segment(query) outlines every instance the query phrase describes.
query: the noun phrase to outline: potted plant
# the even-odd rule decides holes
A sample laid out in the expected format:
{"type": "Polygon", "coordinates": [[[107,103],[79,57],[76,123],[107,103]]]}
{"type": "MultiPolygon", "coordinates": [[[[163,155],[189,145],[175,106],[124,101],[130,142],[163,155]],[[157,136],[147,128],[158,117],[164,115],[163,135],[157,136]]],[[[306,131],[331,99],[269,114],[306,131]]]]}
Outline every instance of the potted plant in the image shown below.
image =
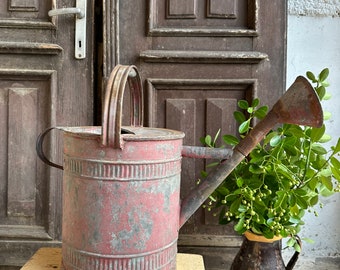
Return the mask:
{"type": "MultiPolygon", "coordinates": [[[[306,211],[313,212],[317,217],[317,211],[313,208],[318,204],[322,205],[319,201],[319,196],[327,196],[340,191],[340,163],[339,159],[340,147],[340,138],[336,145],[327,149],[323,144],[330,141],[331,137],[326,134],[325,124],[320,128],[307,127],[290,124],[284,124],[272,130],[266,135],[262,142],[255,147],[245,160],[241,162],[216,190],[210,195],[210,201],[204,206],[219,216],[219,222],[224,225],[234,221],[234,230],[240,234],[251,233],[256,237],[260,236],[266,239],[288,237],[287,245],[300,252],[300,243],[297,235],[304,224],[303,218],[306,211]]],[[[224,143],[232,147],[238,144],[240,138],[244,137],[252,128],[254,119],[261,119],[267,114],[268,106],[260,106],[259,99],[254,99],[250,104],[244,100],[238,101],[238,107],[243,111],[234,111],[234,117],[239,124],[239,136],[227,135],[222,136],[224,143]]],[[[331,97],[326,91],[329,69],[324,69],[317,77],[311,72],[306,73],[309,80],[313,83],[320,100],[326,100],[331,97]]],[[[214,139],[209,135],[201,139],[202,143],[209,147],[217,147],[216,143],[218,135],[214,139]]],[[[330,113],[324,112],[324,120],[330,119],[330,113]]],[[[217,165],[213,163],[208,166],[217,165]]],[[[203,172],[203,176],[207,173],[203,172]]]]}

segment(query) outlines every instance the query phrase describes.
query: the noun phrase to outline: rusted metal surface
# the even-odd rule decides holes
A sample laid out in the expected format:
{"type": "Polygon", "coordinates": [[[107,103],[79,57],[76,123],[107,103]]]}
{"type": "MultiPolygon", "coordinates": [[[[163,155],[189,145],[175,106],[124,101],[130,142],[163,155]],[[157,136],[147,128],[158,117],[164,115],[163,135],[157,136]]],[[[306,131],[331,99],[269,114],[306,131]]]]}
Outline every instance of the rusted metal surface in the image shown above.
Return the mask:
{"type": "Polygon", "coordinates": [[[136,69],[132,66],[125,68],[115,68],[111,73],[107,83],[109,87],[105,97],[104,106],[102,130],[102,145],[109,146],[116,148],[123,148],[121,136],[121,131],[123,111],[123,96],[126,83],[124,82],[128,81],[130,87],[131,103],[132,101],[130,122],[133,127],[141,127],[143,124],[143,108],[142,104],[143,100],[143,93],[141,84],[141,80],[136,69]]]}
{"type": "Polygon", "coordinates": [[[185,157],[194,158],[215,159],[228,159],[232,155],[232,151],[231,149],[221,148],[211,148],[205,147],[187,146],[183,146],[182,151],[182,156],[185,157]]]}
{"type": "MultiPolygon", "coordinates": [[[[147,135],[135,135],[131,141],[125,139],[130,134],[122,135],[124,150],[107,147],[100,147],[100,135],[89,135],[77,134],[73,132],[65,132],[64,138],[65,152],[64,167],[63,240],[63,261],[66,269],[97,269],[95,265],[100,265],[104,269],[175,269],[175,261],[177,249],[181,159],[182,133],[178,132],[161,134],[164,140],[147,140],[147,135]],[[166,136],[172,139],[166,140],[166,136]]],[[[153,134],[152,129],[149,134],[153,134]]]]}
{"type": "MultiPolygon", "coordinates": [[[[319,126],[322,121],[317,95],[312,93],[309,84],[298,79],[267,115],[241,142],[234,151],[183,146],[183,132],[166,129],[142,127],[142,89],[137,69],[133,66],[125,66],[117,65],[113,71],[108,84],[103,115],[105,119],[102,127],[79,127],[61,128],[64,132],[63,228],[63,261],[66,269],[98,269],[134,269],[175,269],[175,258],[177,250],[178,231],[188,219],[274,125],[283,121],[319,126]],[[198,158],[219,158],[224,161],[180,203],[180,176],[182,155],[198,158]],[[121,123],[124,91],[127,82],[129,82],[134,108],[131,119],[131,126],[122,127],[121,123]],[[305,106],[297,106],[301,101],[306,102],[305,106]],[[293,106],[281,106],[288,101],[293,106]],[[292,99],[292,95],[300,99],[292,99]]],[[[37,143],[40,148],[43,143],[37,143]]]]}
{"type": "Polygon", "coordinates": [[[295,252],[293,256],[287,265],[287,268],[285,265],[283,259],[281,255],[281,245],[280,241],[275,241],[272,243],[261,242],[248,240],[249,239],[245,238],[238,253],[235,258],[231,266],[231,270],[249,269],[258,270],[270,270],[274,269],[281,270],[292,270],[298,258],[299,254],[298,252],[295,252]]]}
{"type": "Polygon", "coordinates": [[[63,262],[66,269],[127,269],[175,269],[177,248],[178,228],[178,220],[180,208],[180,179],[182,140],[185,133],[164,129],[146,128],[142,127],[141,116],[142,112],[141,101],[142,94],[139,76],[133,66],[117,66],[112,73],[108,86],[105,106],[103,128],[95,127],[63,128],[64,134],[63,222],[63,243],[62,250],[63,262]],[[121,127],[123,95],[126,82],[129,83],[136,110],[132,112],[131,127],[121,127]],[[121,129],[126,131],[121,135],[121,129]]]}
{"type": "Polygon", "coordinates": [[[249,134],[245,139],[241,141],[235,149],[244,155],[248,155],[255,145],[261,141],[265,134],[267,134],[274,125],[278,123],[288,123],[300,125],[306,125],[316,127],[321,127],[323,123],[323,111],[318,96],[306,78],[299,76],[282,97],[276,102],[266,118],[261,121],[249,134]]]}
{"type": "Polygon", "coordinates": [[[291,86],[284,96],[276,103],[272,110],[278,115],[280,123],[286,123],[302,125],[310,126],[315,127],[321,127],[323,123],[323,113],[321,105],[317,94],[306,78],[299,76],[291,86]]]}

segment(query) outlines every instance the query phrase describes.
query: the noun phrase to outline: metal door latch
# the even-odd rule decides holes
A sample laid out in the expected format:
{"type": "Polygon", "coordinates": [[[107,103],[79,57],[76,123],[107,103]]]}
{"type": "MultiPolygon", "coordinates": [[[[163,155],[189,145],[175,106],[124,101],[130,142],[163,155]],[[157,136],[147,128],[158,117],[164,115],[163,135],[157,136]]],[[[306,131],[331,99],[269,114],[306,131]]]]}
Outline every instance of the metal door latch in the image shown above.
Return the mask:
{"type": "Polygon", "coordinates": [[[75,58],[78,59],[84,59],[86,56],[86,8],[87,0],[77,0],[76,3],[76,7],[68,8],[63,8],[50,10],[48,13],[49,16],[55,16],[71,14],[77,15],[75,17],[75,58]]]}

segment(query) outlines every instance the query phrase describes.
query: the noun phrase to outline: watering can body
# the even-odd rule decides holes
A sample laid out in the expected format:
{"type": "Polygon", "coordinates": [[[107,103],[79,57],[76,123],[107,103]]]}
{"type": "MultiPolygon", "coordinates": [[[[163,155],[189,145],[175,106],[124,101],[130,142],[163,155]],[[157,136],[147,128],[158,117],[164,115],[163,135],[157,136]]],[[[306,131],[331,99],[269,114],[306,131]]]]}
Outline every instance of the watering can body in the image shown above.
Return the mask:
{"type": "Polygon", "coordinates": [[[137,128],[133,130],[134,134],[123,134],[123,150],[101,145],[101,128],[90,127],[86,128],[79,128],[64,129],[63,219],[62,252],[63,262],[66,269],[96,269],[99,264],[104,269],[175,269],[180,205],[179,206],[180,187],[181,153],[183,133],[176,131],[147,128],[137,128]]]}
{"type": "Polygon", "coordinates": [[[76,127],[60,128],[64,134],[64,166],[57,165],[49,161],[43,153],[43,139],[51,128],[42,133],[37,140],[37,154],[44,162],[52,166],[64,169],[63,180],[63,191],[62,254],[64,267],[68,270],[78,269],[95,270],[137,270],[176,269],[176,261],[178,230],[222,182],[226,177],[276,123],[290,122],[295,123],[301,118],[301,124],[320,126],[322,122],[322,110],[314,90],[302,79],[295,86],[307,93],[297,95],[305,96],[307,100],[296,99],[296,93],[287,95],[284,101],[279,101],[268,114],[233,151],[225,149],[212,150],[208,148],[182,146],[184,132],[166,129],[142,127],[143,109],[142,103],[143,95],[140,78],[136,67],[118,65],[113,70],[108,81],[104,106],[102,127],[76,127]],[[218,158],[224,160],[214,171],[181,202],[180,197],[181,156],[200,158],[218,158]],[[130,88],[131,102],[131,125],[126,127],[121,125],[124,92],[127,82],[130,88]],[[285,103],[295,104],[299,117],[293,114],[294,110],[286,107],[285,103]]]}

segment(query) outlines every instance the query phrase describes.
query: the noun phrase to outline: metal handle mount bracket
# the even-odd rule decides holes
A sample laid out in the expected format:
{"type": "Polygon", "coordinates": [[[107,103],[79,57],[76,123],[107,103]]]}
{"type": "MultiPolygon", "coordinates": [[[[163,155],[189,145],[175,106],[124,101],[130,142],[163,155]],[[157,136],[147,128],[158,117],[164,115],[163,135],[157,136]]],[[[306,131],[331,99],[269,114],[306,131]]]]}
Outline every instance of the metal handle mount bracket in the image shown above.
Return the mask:
{"type": "Polygon", "coordinates": [[[75,58],[78,59],[84,59],[86,56],[86,8],[87,0],[77,0],[76,3],[76,7],[68,8],[63,8],[50,10],[48,13],[49,16],[55,16],[71,14],[77,15],[75,17],[75,58]]]}

